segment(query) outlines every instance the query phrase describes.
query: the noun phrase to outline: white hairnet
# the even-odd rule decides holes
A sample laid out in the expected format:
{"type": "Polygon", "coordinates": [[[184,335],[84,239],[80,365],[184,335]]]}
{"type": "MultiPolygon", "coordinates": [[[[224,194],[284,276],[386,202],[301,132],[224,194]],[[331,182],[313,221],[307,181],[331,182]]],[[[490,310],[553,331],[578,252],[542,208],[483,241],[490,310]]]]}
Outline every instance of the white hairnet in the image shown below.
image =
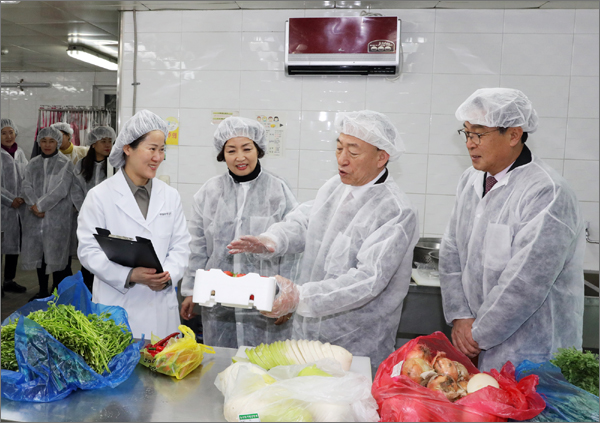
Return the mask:
{"type": "Polygon", "coordinates": [[[219,124],[214,134],[214,145],[217,151],[220,152],[227,141],[236,137],[246,137],[254,141],[265,153],[267,147],[266,143],[265,132],[263,125],[255,120],[241,117],[228,117],[219,124]]]}
{"type": "Polygon", "coordinates": [[[125,123],[117,138],[109,157],[109,161],[112,166],[116,168],[122,168],[125,163],[125,156],[123,152],[123,147],[130,144],[134,141],[146,134],[155,130],[159,130],[163,132],[165,136],[165,142],[168,135],[168,125],[161,117],[147,110],[140,110],[125,123]]]}
{"type": "Polygon", "coordinates": [[[378,112],[367,110],[362,111],[338,113],[335,120],[335,127],[338,132],[358,138],[378,148],[387,152],[390,156],[390,162],[398,159],[405,150],[403,141],[399,135],[397,130],[388,117],[378,112]]]}
{"type": "Polygon", "coordinates": [[[51,126],[61,131],[70,135],[73,135],[73,130],[69,124],[65,122],[58,122],[51,125],[51,126]]]}
{"type": "Polygon", "coordinates": [[[52,125],[51,126],[40,129],[37,135],[36,141],[39,144],[42,138],[47,137],[51,138],[57,141],[59,147],[61,145],[63,138],[62,139],[63,134],[57,128],[52,125]]]}
{"type": "Polygon", "coordinates": [[[460,105],[456,111],[455,115],[458,120],[463,122],[467,121],[472,124],[481,125],[489,127],[500,127],[504,128],[515,127],[521,127],[524,132],[532,133],[535,132],[538,126],[538,116],[527,96],[519,90],[507,88],[483,88],[476,91],[460,105]]]}
{"type": "Polygon", "coordinates": [[[100,126],[93,129],[87,135],[83,145],[88,146],[92,145],[98,141],[104,138],[110,138],[113,143],[116,138],[116,134],[113,128],[106,126],[100,126]]]}
{"type": "Polygon", "coordinates": [[[6,127],[11,127],[14,131],[16,136],[17,134],[18,136],[18,129],[14,122],[10,119],[6,118],[2,118],[1,121],[1,126],[0,130],[4,129],[6,127]]]}

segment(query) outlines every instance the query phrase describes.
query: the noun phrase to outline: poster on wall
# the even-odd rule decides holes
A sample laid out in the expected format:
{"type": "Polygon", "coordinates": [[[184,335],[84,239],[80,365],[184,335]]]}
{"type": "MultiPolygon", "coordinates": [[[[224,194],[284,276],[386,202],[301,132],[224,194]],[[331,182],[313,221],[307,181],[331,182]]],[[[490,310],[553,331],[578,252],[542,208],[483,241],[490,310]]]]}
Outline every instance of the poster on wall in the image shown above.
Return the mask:
{"type": "Polygon", "coordinates": [[[168,125],[168,131],[169,131],[166,142],[167,145],[178,145],[179,133],[179,120],[175,117],[168,117],[165,119],[168,125]]]}
{"type": "Polygon", "coordinates": [[[286,124],[286,118],[287,116],[285,112],[277,112],[271,111],[269,112],[257,112],[256,119],[259,122],[264,126],[266,133],[267,148],[266,155],[270,157],[279,157],[283,156],[284,143],[286,124]]]}
{"type": "Polygon", "coordinates": [[[234,116],[239,116],[239,112],[237,111],[212,111],[212,124],[217,125],[222,121],[229,117],[234,116]]]}

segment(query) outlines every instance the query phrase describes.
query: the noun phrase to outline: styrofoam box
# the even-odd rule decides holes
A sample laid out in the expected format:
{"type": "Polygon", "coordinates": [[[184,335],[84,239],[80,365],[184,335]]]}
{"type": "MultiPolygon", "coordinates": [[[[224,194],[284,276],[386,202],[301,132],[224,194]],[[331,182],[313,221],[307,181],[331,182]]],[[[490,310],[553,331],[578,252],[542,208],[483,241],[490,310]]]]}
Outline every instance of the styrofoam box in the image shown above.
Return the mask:
{"type": "Polygon", "coordinates": [[[219,269],[211,269],[208,271],[199,268],[196,272],[193,296],[193,302],[202,306],[211,307],[218,303],[223,306],[248,309],[255,308],[261,311],[271,312],[276,292],[276,281],[274,277],[263,277],[255,273],[249,273],[241,277],[233,277],[229,276],[219,269]]]}

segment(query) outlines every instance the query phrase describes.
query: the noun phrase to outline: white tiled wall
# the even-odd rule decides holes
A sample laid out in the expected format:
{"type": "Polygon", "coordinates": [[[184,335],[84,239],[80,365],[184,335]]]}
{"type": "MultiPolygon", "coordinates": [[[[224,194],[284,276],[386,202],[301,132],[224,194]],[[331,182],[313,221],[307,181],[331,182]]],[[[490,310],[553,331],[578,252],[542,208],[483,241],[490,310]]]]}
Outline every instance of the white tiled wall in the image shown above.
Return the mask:
{"type": "Polygon", "coordinates": [[[12,118],[20,131],[16,141],[29,158],[35,139],[39,106],[44,105],[54,105],[93,106],[93,85],[117,85],[117,72],[2,72],[2,82],[18,82],[22,79],[26,82],[48,82],[52,86],[47,88],[26,88],[22,91],[18,88],[1,88],[1,118],[12,118]]]}
{"type": "MultiPolygon", "coordinates": [[[[336,173],[332,124],[337,111],[372,109],[388,114],[402,133],[407,152],[399,161],[390,165],[392,175],[418,208],[423,236],[441,236],[453,206],[456,183],[462,171],[470,165],[464,144],[455,131],[461,124],[453,118],[456,107],[477,88],[498,86],[519,88],[529,96],[540,115],[540,129],[527,141],[534,152],[565,176],[577,193],[585,217],[590,223],[591,238],[600,239],[598,208],[599,118],[599,78],[598,10],[455,10],[433,9],[373,10],[402,18],[403,74],[394,81],[379,77],[287,77],[284,73],[284,23],[290,17],[359,15],[359,10],[291,10],[180,11],[138,12],[138,108],[149,108],[163,117],[174,116],[180,120],[180,146],[168,148],[168,160],[159,171],[170,175],[172,184],[179,189],[188,214],[193,193],[211,176],[225,172],[225,165],[216,162],[212,142],[212,110],[240,111],[240,115],[253,118],[259,112],[287,113],[284,157],[263,159],[264,165],[288,180],[301,202],[312,199],[323,182],[336,173]]],[[[131,12],[124,15],[124,55],[122,63],[122,122],[131,115],[133,31],[131,12]]],[[[585,268],[598,270],[598,245],[588,245],[585,268]]]]}

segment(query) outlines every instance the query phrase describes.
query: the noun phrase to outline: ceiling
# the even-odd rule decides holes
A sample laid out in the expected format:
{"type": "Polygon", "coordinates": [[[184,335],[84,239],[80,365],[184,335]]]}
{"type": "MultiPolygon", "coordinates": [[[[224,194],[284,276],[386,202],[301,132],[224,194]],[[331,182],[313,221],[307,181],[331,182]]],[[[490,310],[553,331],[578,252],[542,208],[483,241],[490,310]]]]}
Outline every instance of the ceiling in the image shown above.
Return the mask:
{"type": "Polygon", "coordinates": [[[69,43],[82,44],[114,57],[118,57],[119,21],[120,11],[177,10],[227,10],[250,9],[315,9],[351,8],[362,9],[447,8],[470,9],[483,8],[494,9],[535,8],[550,9],[565,8],[569,9],[580,8],[598,9],[599,1],[554,1],[532,0],[486,1],[438,1],[432,0],[356,1],[183,1],[38,1],[2,2],[0,11],[1,44],[3,52],[1,59],[1,71],[71,71],[76,72],[97,71],[102,69],[69,57],[66,52],[69,43]]]}

